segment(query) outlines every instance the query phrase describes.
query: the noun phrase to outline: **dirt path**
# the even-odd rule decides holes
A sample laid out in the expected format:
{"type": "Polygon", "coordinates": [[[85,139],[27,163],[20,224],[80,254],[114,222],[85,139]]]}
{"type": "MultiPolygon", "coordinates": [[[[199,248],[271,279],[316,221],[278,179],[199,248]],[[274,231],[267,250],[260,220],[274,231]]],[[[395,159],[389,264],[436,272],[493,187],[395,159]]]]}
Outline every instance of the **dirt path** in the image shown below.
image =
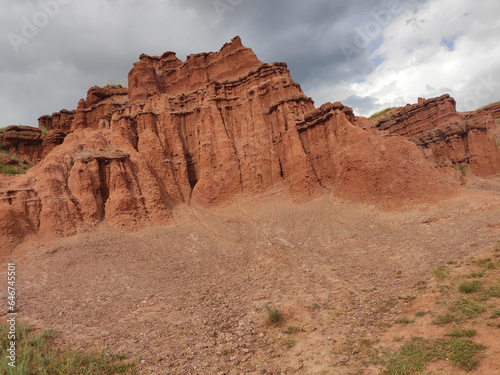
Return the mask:
{"type": "Polygon", "coordinates": [[[255,203],[244,199],[229,207],[212,210],[183,206],[176,208],[176,223],[167,227],[156,227],[132,234],[124,234],[103,226],[97,233],[85,233],[66,239],[32,241],[17,248],[11,258],[18,261],[18,301],[23,319],[41,327],[57,328],[63,341],[82,347],[123,353],[138,360],[141,373],[162,374],[272,373],[327,374],[378,374],[381,368],[363,362],[357,354],[360,340],[378,341],[391,323],[410,309],[418,281],[430,279],[432,269],[449,262],[461,262],[464,258],[486,252],[500,239],[500,190],[497,182],[475,182],[473,186],[484,190],[467,192],[440,205],[396,213],[382,213],[371,207],[362,207],[325,196],[305,205],[295,205],[274,195],[255,203]],[[282,327],[266,326],[267,305],[273,305],[285,313],[286,321],[282,327]],[[384,312],[379,308],[392,298],[399,301],[384,312]],[[284,332],[288,326],[301,327],[301,331],[294,334],[284,332]]]}

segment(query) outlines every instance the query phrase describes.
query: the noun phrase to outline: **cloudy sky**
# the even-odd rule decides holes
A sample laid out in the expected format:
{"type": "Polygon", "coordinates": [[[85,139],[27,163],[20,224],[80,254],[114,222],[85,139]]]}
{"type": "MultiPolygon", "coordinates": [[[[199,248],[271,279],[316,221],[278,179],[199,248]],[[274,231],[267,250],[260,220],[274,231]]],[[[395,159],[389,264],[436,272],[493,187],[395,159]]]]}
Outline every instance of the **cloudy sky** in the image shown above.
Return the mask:
{"type": "Polygon", "coordinates": [[[358,115],[369,115],[383,108],[415,103],[418,97],[434,97],[448,92],[457,99],[459,111],[471,110],[500,99],[500,1],[436,0],[178,0],[0,0],[0,127],[15,124],[37,126],[37,117],[63,109],[74,109],[89,87],[110,82],[127,82],[127,74],[140,54],[160,55],[167,50],[175,51],[182,60],[187,54],[219,50],[222,45],[236,35],[265,62],[286,61],[293,77],[318,106],[327,101],[340,101],[352,107],[358,115]]]}

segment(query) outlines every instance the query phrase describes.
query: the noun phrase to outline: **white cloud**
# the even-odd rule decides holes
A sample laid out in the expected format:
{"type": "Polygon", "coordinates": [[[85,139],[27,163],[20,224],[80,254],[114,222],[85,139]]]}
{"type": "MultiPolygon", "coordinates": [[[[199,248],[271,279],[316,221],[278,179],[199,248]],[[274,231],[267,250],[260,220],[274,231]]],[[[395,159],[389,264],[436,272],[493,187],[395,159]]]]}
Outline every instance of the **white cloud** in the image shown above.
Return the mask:
{"type": "Polygon", "coordinates": [[[500,3],[496,0],[486,0],[480,3],[474,3],[464,0],[433,0],[419,8],[418,13],[407,12],[397,17],[383,30],[383,43],[370,55],[385,59],[360,83],[337,84],[329,87],[318,88],[317,96],[322,97],[329,92],[340,93],[344,96],[372,97],[377,105],[371,108],[358,108],[358,114],[366,115],[387,107],[403,105],[416,102],[419,96],[434,97],[448,92],[457,99],[459,110],[473,110],[478,106],[500,99],[500,45],[497,40],[500,33],[500,23],[498,17],[500,13],[500,3]],[[443,38],[453,41],[453,48],[442,43],[443,38]]]}

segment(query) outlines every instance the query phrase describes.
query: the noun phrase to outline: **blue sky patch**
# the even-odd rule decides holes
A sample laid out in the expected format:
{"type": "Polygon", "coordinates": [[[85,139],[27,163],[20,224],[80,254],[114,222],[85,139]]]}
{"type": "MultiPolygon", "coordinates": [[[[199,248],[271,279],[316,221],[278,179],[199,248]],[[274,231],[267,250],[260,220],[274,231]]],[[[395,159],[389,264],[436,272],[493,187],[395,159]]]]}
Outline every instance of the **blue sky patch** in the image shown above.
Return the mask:
{"type": "Polygon", "coordinates": [[[455,50],[455,43],[457,36],[458,35],[452,35],[454,36],[444,37],[441,40],[441,41],[440,45],[445,47],[450,52],[455,50]]]}
{"type": "Polygon", "coordinates": [[[385,60],[381,55],[377,55],[370,59],[373,64],[375,68],[376,68],[382,64],[385,60]]]}

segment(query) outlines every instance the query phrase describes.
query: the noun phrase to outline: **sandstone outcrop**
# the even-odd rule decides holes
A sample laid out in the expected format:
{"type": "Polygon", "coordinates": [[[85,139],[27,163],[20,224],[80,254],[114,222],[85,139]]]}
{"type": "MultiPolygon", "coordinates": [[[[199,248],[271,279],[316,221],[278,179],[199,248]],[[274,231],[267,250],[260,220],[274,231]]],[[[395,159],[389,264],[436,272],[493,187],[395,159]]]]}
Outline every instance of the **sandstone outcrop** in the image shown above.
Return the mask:
{"type": "MultiPolygon", "coordinates": [[[[264,64],[236,37],[218,52],[190,55],[184,63],[170,51],[159,57],[142,55],[129,74],[129,89],[91,87],[85,99],[80,100],[77,110],[40,118],[40,126],[67,134],[61,146],[50,151],[39,164],[7,184],[0,184],[1,215],[14,214],[23,234],[42,232],[64,236],[74,233],[80,228],[93,228],[104,220],[121,229],[134,230],[148,225],[168,223],[172,216],[172,208],[182,202],[206,205],[224,202],[243,195],[253,195],[281,189],[295,200],[310,199],[330,190],[337,196],[373,204],[402,204],[427,200],[429,195],[446,194],[450,187],[439,172],[429,164],[417,145],[401,136],[382,137],[358,126],[352,110],[339,103],[328,103],[316,109],[313,102],[292,79],[285,63],[264,64]]],[[[1,216],[0,224],[5,225],[5,216],[1,216]]]]}
{"type": "Polygon", "coordinates": [[[439,165],[469,166],[473,174],[484,177],[500,174],[500,151],[494,133],[496,122],[500,115],[500,105],[473,112],[461,113],[456,112],[456,101],[447,94],[440,97],[427,100],[419,98],[419,103],[389,110],[374,118],[373,125],[378,134],[382,134],[387,136],[396,135],[402,136],[418,145],[430,161],[439,165]]]}
{"type": "Polygon", "coordinates": [[[27,126],[8,126],[0,138],[0,142],[7,151],[12,155],[17,155],[17,158],[28,160],[35,164],[39,162],[44,157],[56,146],[62,144],[66,135],[66,132],[59,130],[53,130],[43,134],[40,129],[27,126]]]}
{"type": "Polygon", "coordinates": [[[59,112],[54,113],[51,115],[47,115],[41,116],[38,120],[40,129],[44,128],[49,131],[54,130],[58,130],[66,133],[70,131],[70,127],[74,117],[76,111],[69,111],[64,109],[59,112]]]}
{"type": "Polygon", "coordinates": [[[27,126],[8,126],[3,134],[3,136],[0,140],[4,147],[8,150],[10,154],[17,154],[21,158],[27,159],[31,161],[39,161],[42,157],[43,152],[42,145],[42,135],[39,129],[27,126]]]}

